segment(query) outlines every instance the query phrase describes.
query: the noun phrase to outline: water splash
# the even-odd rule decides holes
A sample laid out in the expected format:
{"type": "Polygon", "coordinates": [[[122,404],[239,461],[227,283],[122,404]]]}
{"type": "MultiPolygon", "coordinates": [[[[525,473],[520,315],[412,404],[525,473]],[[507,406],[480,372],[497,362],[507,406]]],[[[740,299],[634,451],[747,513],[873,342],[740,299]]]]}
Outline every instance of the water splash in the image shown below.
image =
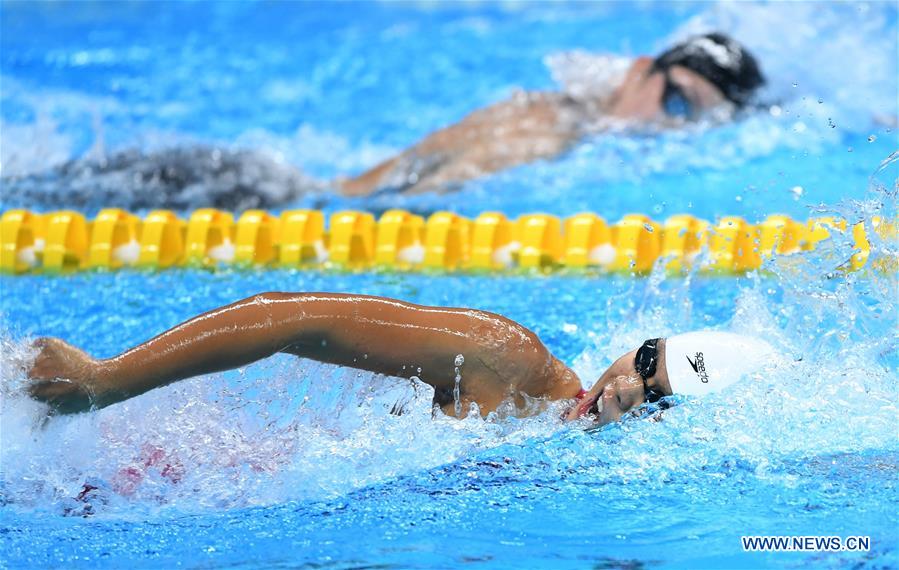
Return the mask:
{"type": "Polygon", "coordinates": [[[460,354],[455,357],[454,364],[454,383],[453,394],[455,415],[457,418],[461,417],[462,408],[461,401],[461,381],[462,379],[461,368],[464,363],[464,356],[460,354]]]}

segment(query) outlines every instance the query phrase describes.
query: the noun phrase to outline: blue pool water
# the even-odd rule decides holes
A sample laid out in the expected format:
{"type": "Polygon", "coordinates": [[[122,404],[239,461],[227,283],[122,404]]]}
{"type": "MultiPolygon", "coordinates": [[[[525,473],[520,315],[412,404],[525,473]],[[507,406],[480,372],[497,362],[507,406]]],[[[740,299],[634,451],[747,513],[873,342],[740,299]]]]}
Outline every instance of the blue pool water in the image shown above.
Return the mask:
{"type": "MultiPolygon", "coordinates": [[[[276,271],[194,271],[1,277],[0,564],[10,567],[453,567],[457,566],[582,568],[819,566],[884,568],[899,566],[897,368],[896,275],[873,272],[843,275],[833,269],[852,255],[850,241],[838,238],[814,253],[770,263],[763,274],[731,279],[701,277],[449,276],[276,271]],[[231,372],[194,379],[91,414],[41,422],[41,407],[21,396],[29,338],[58,335],[99,356],[110,356],[195,314],[263,290],[327,290],[387,295],[421,303],[475,307],[496,311],[527,325],[589,384],[613,358],[647,338],[711,327],[766,337],[779,349],[783,362],[729,392],[674,407],[658,422],[634,420],[593,432],[561,424],[554,412],[528,419],[431,419],[428,390],[390,379],[279,357],[231,372]],[[742,553],[740,535],[870,535],[871,553],[742,553]],[[74,500],[86,483],[100,488],[85,501],[74,500]],[[405,403],[405,415],[388,414],[395,402],[405,403]]],[[[452,195],[347,200],[317,196],[292,203],[377,209],[396,204],[419,210],[573,213],[590,209],[612,219],[636,210],[658,219],[682,211],[705,217],[834,214],[853,220],[896,215],[896,162],[877,168],[896,148],[896,9],[894,4],[465,4],[3,3],[0,40],[0,166],[4,177],[24,176],[85,154],[201,143],[256,150],[319,178],[360,171],[474,108],[505,98],[513,88],[554,89],[550,56],[576,49],[634,55],[653,52],[697,26],[714,25],[736,34],[758,54],[770,78],[768,97],[780,110],[759,112],[733,125],[653,136],[617,135],[586,141],[558,161],[534,163],[470,183],[452,195]]],[[[874,256],[896,256],[895,245],[873,239],[874,256]]],[[[0,207],[25,206],[4,190],[0,207]]]]}

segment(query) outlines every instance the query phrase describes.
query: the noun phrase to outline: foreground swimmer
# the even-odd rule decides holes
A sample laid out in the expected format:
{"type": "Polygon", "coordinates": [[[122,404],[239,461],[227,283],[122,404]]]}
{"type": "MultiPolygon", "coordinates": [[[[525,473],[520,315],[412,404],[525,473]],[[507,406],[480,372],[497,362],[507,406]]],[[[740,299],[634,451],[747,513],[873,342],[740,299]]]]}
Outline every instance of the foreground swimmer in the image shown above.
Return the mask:
{"type": "Polygon", "coordinates": [[[764,80],[754,57],[736,41],[719,32],[692,37],[654,58],[642,57],[635,60],[617,85],[600,93],[575,95],[556,92],[521,92],[510,99],[473,112],[458,123],[436,131],[405,151],[358,176],[339,184],[339,190],[348,195],[365,195],[377,192],[414,192],[443,191],[470,179],[535,160],[555,157],[586,136],[618,126],[674,127],[706,117],[718,121],[732,117],[735,112],[746,107],[764,80]]]}
{"type": "Polygon", "coordinates": [[[575,372],[552,355],[532,331],[500,315],[479,310],[421,306],[382,297],[323,293],[264,293],[203,314],[113,358],[98,360],[59,339],[45,338],[35,342],[40,351],[29,373],[32,396],[51,405],[59,413],[76,413],[117,403],[182,379],[243,366],[279,352],[397,377],[418,378],[434,388],[434,404],[449,416],[464,417],[475,402],[484,416],[505,402],[511,402],[523,413],[535,413],[526,400],[576,400],[564,419],[571,420],[588,415],[601,424],[612,422],[645,403],[673,394],[698,395],[724,388],[761,361],[772,349],[764,342],[728,333],[703,332],[651,340],[621,357],[585,392],[575,372]]]}

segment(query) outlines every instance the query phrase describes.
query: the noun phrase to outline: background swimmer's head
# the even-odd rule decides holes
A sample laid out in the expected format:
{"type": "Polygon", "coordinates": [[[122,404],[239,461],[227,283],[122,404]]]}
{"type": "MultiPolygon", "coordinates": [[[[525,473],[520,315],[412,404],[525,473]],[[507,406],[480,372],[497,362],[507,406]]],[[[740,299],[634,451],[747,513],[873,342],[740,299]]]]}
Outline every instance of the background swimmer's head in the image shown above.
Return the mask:
{"type": "Polygon", "coordinates": [[[766,82],[755,58],[738,42],[724,34],[715,32],[691,37],[660,54],[653,62],[651,72],[667,73],[674,66],[686,69],[698,75],[712,84],[724,97],[738,108],[746,107],[756,90],[766,82]]]}
{"type": "Polygon", "coordinates": [[[647,57],[636,58],[626,76],[611,98],[608,110],[610,116],[627,121],[642,123],[660,123],[690,121],[709,116],[717,121],[732,119],[733,112],[747,106],[757,90],[765,81],[753,56],[739,43],[718,32],[692,37],[674,46],[654,59],[647,57]]]}

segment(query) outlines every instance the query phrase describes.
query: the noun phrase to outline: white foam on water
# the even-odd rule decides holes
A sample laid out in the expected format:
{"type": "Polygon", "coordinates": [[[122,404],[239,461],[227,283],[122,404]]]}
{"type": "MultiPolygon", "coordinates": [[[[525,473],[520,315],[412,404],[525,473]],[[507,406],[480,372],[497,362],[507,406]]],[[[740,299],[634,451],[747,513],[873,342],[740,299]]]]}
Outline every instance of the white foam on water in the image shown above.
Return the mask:
{"type": "Polygon", "coordinates": [[[113,97],[101,97],[88,95],[69,89],[39,87],[6,74],[0,77],[4,97],[31,111],[35,120],[26,123],[3,120],[0,124],[0,176],[21,176],[42,171],[62,163],[89,150],[92,142],[102,139],[104,133],[96,131],[99,117],[123,113],[127,108],[113,97]]]}
{"type": "Polygon", "coordinates": [[[0,119],[0,176],[14,176],[43,171],[48,167],[63,163],[73,155],[73,143],[70,136],[59,131],[56,122],[44,115],[39,115],[35,122],[24,124],[10,123],[0,119]]]}
{"type": "Polygon", "coordinates": [[[303,169],[322,177],[335,176],[364,170],[396,154],[400,149],[365,141],[351,141],[346,137],[336,133],[325,131],[307,123],[301,123],[292,134],[286,136],[278,135],[264,129],[253,128],[242,133],[233,143],[233,148],[248,148],[261,149],[303,169]]]}
{"type": "Polygon", "coordinates": [[[431,414],[431,388],[419,383],[410,389],[409,382],[299,361],[291,357],[276,357],[233,373],[206,376],[150,392],[145,396],[93,413],[41,421],[47,408],[22,396],[23,375],[12,362],[28,361],[28,343],[5,343],[4,359],[2,477],[5,499],[15,508],[82,512],[84,504],[75,500],[86,484],[100,487],[92,506],[101,515],[118,516],[162,508],[192,511],[238,507],[337,496],[361,487],[457,460],[477,451],[551,432],[561,426],[556,414],[512,422],[488,422],[474,417],[461,421],[431,414]]]}
{"type": "Polygon", "coordinates": [[[633,62],[633,58],[610,54],[601,54],[591,53],[580,50],[574,50],[566,52],[554,53],[544,57],[544,62],[549,69],[554,80],[560,85],[561,89],[575,99],[596,98],[604,98],[610,96],[622,81],[633,62]]]}

